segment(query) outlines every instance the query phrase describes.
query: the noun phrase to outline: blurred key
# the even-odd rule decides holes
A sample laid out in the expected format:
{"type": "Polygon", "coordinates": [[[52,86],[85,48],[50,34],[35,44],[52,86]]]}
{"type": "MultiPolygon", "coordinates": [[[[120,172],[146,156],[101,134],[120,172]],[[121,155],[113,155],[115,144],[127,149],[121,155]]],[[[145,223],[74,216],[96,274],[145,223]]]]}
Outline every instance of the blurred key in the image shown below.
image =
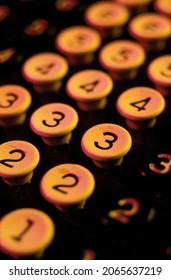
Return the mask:
{"type": "Polygon", "coordinates": [[[0,175],[6,184],[14,186],[23,185],[29,182],[30,182],[31,179],[33,175],[33,170],[35,169],[39,162],[40,157],[38,149],[33,145],[27,141],[13,140],[14,141],[9,141],[1,144],[0,147],[0,175]]]}
{"type": "Polygon", "coordinates": [[[171,36],[171,23],[169,18],[163,15],[156,13],[151,13],[146,13],[133,17],[128,26],[128,28],[129,32],[133,38],[134,38],[144,47],[146,51],[160,51],[164,49],[170,36],[171,36]]]}
{"type": "Polygon", "coordinates": [[[87,26],[82,25],[82,26],[78,25],[80,26],[74,26],[68,27],[60,31],[57,35],[55,39],[55,45],[58,51],[59,51],[64,55],[66,56],[67,60],[71,65],[90,64],[93,60],[95,51],[97,51],[101,44],[101,38],[98,32],[92,28],[87,26]]]}
{"type": "Polygon", "coordinates": [[[130,10],[131,14],[135,14],[147,11],[150,3],[153,1],[151,0],[137,0],[139,1],[135,0],[117,0],[115,1],[125,6],[130,10]]]}
{"type": "Polygon", "coordinates": [[[167,55],[163,55],[159,56],[151,61],[152,62],[148,65],[147,72],[149,78],[154,84],[157,90],[158,90],[165,96],[171,96],[171,55],[169,54],[165,54],[167,55]]]}
{"type": "Polygon", "coordinates": [[[116,105],[118,111],[125,119],[127,124],[130,128],[138,130],[141,129],[146,129],[154,126],[155,125],[157,116],[161,114],[165,107],[165,101],[161,93],[156,90],[153,89],[148,87],[135,87],[127,90],[121,93],[117,100],[116,105]]]}
{"type": "Polygon", "coordinates": [[[71,76],[66,85],[66,90],[68,94],[71,98],[75,99],[79,108],[84,111],[93,111],[106,108],[105,107],[107,102],[107,96],[111,93],[114,84],[110,76],[104,72],[99,70],[93,69],[86,69],[88,70],[83,70],[78,72],[71,76]]]}
{"type": "Polygon", "coordinates": [[[62,84],[62,79],[64,78],[68,71],[68,64],[66,60],[60,55],[56,53],[50,52],[44,52],[42,53],[38,53],[28,58],[23,64],[22,69],[22,73],[25,80],[32,84],[33,84],[34,90],[40,93],[55,92],[57,92],[60,88],[62,84]]]}
{"type": "Polygon", "coordinates": [[[156,11],[157,12],[165,15],[171,18],[171,5],[170,0],[154,0],[153,4],[154,8],[156,11]]]}
{"type": "Polygon", "coordinates": [[[123,6],[118,4],[111,1],[98,1],[88,6],[85,11],[84,18],[87,24],[95,29],[100,33],[103,38],[113,37],[117,37],[121,35],[122,34],[124,25],[126,24],[129,18],[129,12],[126,7],[123,6]]]}
{"type": "Polygon", "coordinates": [[[50,103],[40,107],[36,110],[33,113],[30,119],[30,126],[34,133],[35,133],[40,136],[45,144],[52,146],[56,146],[65,144],[69,142],[72,136],[72,130],[77,126],[78,120],[78,115],[76,111],[69,105],[61,103],[50,103]]]}
{"type": "Polygon", "coordinates": [[[120,165],[122,161],[124,156],[128,153],[130,149],[132,144],[132,140],[130,135],[128,131],[122,127],[118,125],[110,123],[103,123],[94,126],[87,130],[82,137],[81,142],[81,146],[83,151],[88,157],[92,159],[95,164],[99,167],[104,168],[108,168],[120,165]]]}
{"type": "Polygon", "coordinates": [[[42,195],[46,200],[55,205],[56,208],[61,211],[74,211],[81,208],[84,208],[86,201],[92,194],[94,190],[95,184],[95,180],[92,174],[88,169],[83,166],[76,164],[71,163],[67,163],[56,166],[52,168],[46,172],[41,180],[40,185],[40,191],[42,195]]]}
{"type": "Polygon", "coordinates": [[[8,84],[0,86],[0,125],[6,127],[19,125],[23,124],[26,118],[26,112],[30,105],[32,100],[31,95],[28,90],[23,87],[19,85],[11,84],[8,84]]]}
{"type": "Polygon", "coordinates": [[[10,212],[4,216],[2,218],[0,222],[0,251],[6,254],[15,259],[26,258],[26,257],[35,258],[41,258],[45,251],[52,241],[54,236],[55,231],[55,227],[53,222],[51,218],[44,212],[37,209],[31,208],[22,208],[10,212]]]}
{"type": "Polygon", "coordinates": [[[117,40],[108,43],[102,47],[99,53],[99,61],[102,66],[107,70],[113,79],[115,81],[125,80],[129,79],[133,79],[137,76],[138,70],[143,64],[145,60],[146,56],[144,49],[137,43],[133,41],[129,40],[117,40]]]}

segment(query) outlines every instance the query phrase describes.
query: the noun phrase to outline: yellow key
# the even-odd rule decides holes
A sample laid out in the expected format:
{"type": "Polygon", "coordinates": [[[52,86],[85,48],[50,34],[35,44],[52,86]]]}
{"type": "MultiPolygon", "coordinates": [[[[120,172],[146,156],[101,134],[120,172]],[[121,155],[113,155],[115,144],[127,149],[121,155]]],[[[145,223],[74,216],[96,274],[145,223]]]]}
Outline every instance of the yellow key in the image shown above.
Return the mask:
{"type": "Polygon", "coordinates": [[[87,199],[91,196],[94,190],[95,186],[95,180],[93,175],[88,169],[83,166],[77,164],[67,163],[65,164],[57,165],[46,172],[43,177],[40,183],[40,191],[43,197],[49,202],[55,205],[56,208],[60,211],[74,211],[78,209],[83,208],[85,204],[87,199]]]}
{"type": "Polygon", "coordinates": [[[33,175],[33,171],[39,162],[40,155],[38,150],[35,146],[28,142],[19,140],[12,140],[14,141],[9,141],[4,143],[0,145],[0,175],[4,181],[6,183],[10,185],[16,186],[21,185],[28,183],[31,179],[33,175]]]}
{"type": "Polygon", "coordinates": [[[161,93],[156,90],[153,89],[148,87],[136,87],[128,89],[121,94],[120,95],[117,100],[116,105],[118,112],[124,117],[125,117],[127,125],[131,128],[134,129],[144,129],[149,128],[154,126],[156,122],[156,117],[161,114],[165,107],[165,101],[161,93]]]}
{"type": "Polygon", "coordinates": [[[90,64],[94,58],[94,52],[97,51],[101,44],[101,38],[98,32],[92,28],[87,26],[72,26],[64,29],[56,35],[55,43],[57,50],[61,52],[62,54],[66,56],[67,60],[71,65],[82,64],[90,64]]]}
{"type": "Polygon", "coordinates": [[[78,72],[71,76],[66,85],[66,90],[69,96],[75,100],[76,100],[78,106],[81,110],[88,111],[92,111],[102,109],[104,109],[106,105],[107,101],[107,97],[111,92],[113,88],[114,83],[109,75],[102,71],[101,71],[94,69],[89,69],[87,70],[83,70],[78,72]]]}
{"type": "Polygon", "coordinates": [[[29,107],[31,103],[31,95],[28,90],[21,86],[13,84],[8,84],[0,86],[0,125],[3,126],[13,126],[23,124],[26,118],[26,111],[29,107]]]}
{"type": "Polygon", "coordinates": [[[122,80],[133,79],[137,76],[138,70],[143,64],[145,60],[146,57],[144,49],[136,42],[129,40],[117,40],[110,42],[103,46],[103,47],[99,53],[99,61],[102,66],[107,70],[114,81],[118,81],[122,80]]]}
{"type": "Polygon", "coordinates": [[[87,24],[98,31],[103,38],[113,37],[117,37],[121,35],[122,34],[124,25],[126,24],[128,20],[130,15],[128,9],[122,5],[115,3],[111,1],[97,1],[86,8],[84,15],[85,20],[87,24]]]}
{"type": "Polygon", "coordinates": [[[164,49],[171,34],[171,23],[169,18],[163,15],[156,13],[152,12],[154,13],[145,13],[134,17],[130,22],[128,26],[129,33],[143,46],[146,51],[151,51],[153,50],[160,51],[164,49]]]}
{"type": "Polygon", "coordinates": [[[156,12],[163,14],[171,18],[171,4],[170,0],[154,0],[154,1],[153,5],[155,10],[156,10],[156,12]]]}
{"type": "Polygon", "coordinates": [[[68,64],[65,58],[60,55],[56,53],[50,52],[42,52],[44,53],[39,53],[31,56],[23,63],[22,70],[23,77],[30,83],[32,84],[35,90],[36,91],[40,93],[53,92],[55,92],[59,90],[62,84],[62,79],[64,78],[68,71],[68,64]]]}
{"type": "Polygon", "coordinates": [[[87,130],[82,137],[81,142],[81,146],[83,151],[86,155],[92,159],[96,166],[103,168],[106,168],[115,166],[120,165],[123,159],[124,155],[126,155],[130,149],[132,144],[132,140],[130,135],[128,131],[122,127],[118,125],[110,123],[103,123],[94,126],[87,130]]]}
{"type": "Polygon", "coordinates": [[[152,60],[147,69],[147,73],[149,78],[155,85],[156,89],[160,91],[164,96],[170,96],[171,94],[171,55],[169,54],[167,55],[163,55],[156,58],[152,60]]]}
{"type": "Polygon", "coordinates": [[[31,208],[23,208],[12,211],[4,216],[2,218],[0,222],[0,251],[10,256],[15,259],[26,258],[26,257],[41,258],[45,250],[49,246],[53,239],[55,231],[55,227],[53,222],[49,216],[45,213],[37,209],[31,208]]]}
{"type": "Polygon", "coordinates": [[[30,121],[30,126],[34,133],[40,136],[45,144],[52,146],[56,146],[65,144],[69,142],[72,136],[72,132],[75,127],[77,126],[78,120],[78,115],[76,111],[69,105],[61,103],[51,103],[44,105],[35,110],[31,116],[30,121]]]}
{"type": "Polygon", "coordinates": [[[153,1],[151,0],[117,0],[115,1],[127,7],[131,13],[131,14],[135,14],[147,11],[150,3],[153,1]]]}

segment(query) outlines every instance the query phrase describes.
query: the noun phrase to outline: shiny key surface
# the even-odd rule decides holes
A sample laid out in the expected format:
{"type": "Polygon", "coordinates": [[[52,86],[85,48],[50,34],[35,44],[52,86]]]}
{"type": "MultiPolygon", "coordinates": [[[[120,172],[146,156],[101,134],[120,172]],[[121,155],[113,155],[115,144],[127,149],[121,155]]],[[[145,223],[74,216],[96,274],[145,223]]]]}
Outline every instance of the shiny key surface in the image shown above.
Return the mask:
{"type": "Polygon", "coordinates": [[[170,75],[171,64],[170,59],[170,6],[167,1],[149,0],[136,1],[132,0],[102,1],[55,0],[53,1],[43,0],[33,1],[9,0],[1,2],[0,11],[0,61],[0,236],[0,259],[19,259],[66,260],[151,259],[158,260],[171,258],[171,141],[170,130],[171,126],[170,75]],[[117,17],[120,21],[119,30],[114,28],[111,16],[115,11],[108,9],[115,6],[124,8],[117,10],[117,17]]]}

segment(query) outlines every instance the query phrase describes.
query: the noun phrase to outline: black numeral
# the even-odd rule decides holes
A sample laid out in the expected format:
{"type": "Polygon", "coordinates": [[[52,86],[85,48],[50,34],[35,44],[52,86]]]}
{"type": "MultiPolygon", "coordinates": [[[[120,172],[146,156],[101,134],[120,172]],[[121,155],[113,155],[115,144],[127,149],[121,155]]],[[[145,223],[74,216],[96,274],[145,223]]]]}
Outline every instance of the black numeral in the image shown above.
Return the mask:
{"type": "Polygon", "coordinates": [[[86,92],[92,92],[99,82],[99,80],[95,80],[97,81],[92,82],[82,85],[80,85],[80,88],[84,89],[86,92]]]}
{"type": "Polygon", "coordinates": [[[108,145],[104,147],[105,146],[98,145],[100,144],[96,141],[95,140],[94,144],[97,148],[105,150],[110,149],[113,145],[113,143],[117,141],[118,137],[116,134],[109,132],[104,132],[103,135],[106,136],[110,136],[114,139],[110,140],[106,139],[105,142],[109,144],[108,145]]]}
{"type": "Polygon", "coordinates": [[[16,240],[17,241],[21,241],[21,240],[23,236],[23,234],[24,236],[29,229],[30,229],[34,222],[32,220],[28,219],[27,221],[27,225],[23,230],[18,236],[13,236],[12,238],[16,240]]]}
{"type": "Polygon", "coordinates": [[[0,160],[0,164],[2,164],[6,166],[11,168],[14,167],[14,166],[6,162],[17,162],[22,160],[25,156],[25,152],[19,149],[16,149],[11,151],[10,150],[9,154],[19,153],[20,155],[21,156],[17,159],[6,159],[0,160]]]}
{"type": "Polygon", "coordinates": [[[64,184],[53,186],[54,189],[58,191],[64,193],[62,194],[67,194],[67,192],[59,188],[63,187],[61,188],[65,187],[64,188],[74,187],[76,184],[77,186],[77,184],[79,180],[77,176],[73,174],[69,174],[71,173],[67,174],[66,174],[61,177],[64,178],[64,179],[68,177],[70,177],[74,179],[74,180],[73,184],[64,184]]]}
{"type": "Polygon", "coordinates": [[[51,69],[52,67],[53,69],[54,65],[55,64],[51,63],[50,64],[39,67],[36,68],[36,70],[42,74],[47,74],[51,69]]]}
{"type": "Polygon", "coordinates": [[[113,56],[112,55],[112,60],[116,61],[118,63],[124,63],[129,57],[132,52],[132,51],[131,49],[123,48],[125,49],[121,49],[120,51],[117,55],[113,56]]]}
{"type": "Polygon", "coordinates": [[[151,99],[150,97],[139,101],[138,101],[130,103],[130,105],[131,105],[136,108],[139,110],[137,111],[145,110],[146,108],[145,107],[147,104],[151,99]],[[138,105],[141,104],[141,106],[138,105]]]}
{"type": "Polygon", "coordinates": [[[18,98],[18,96],[16,94],[12,93],[7,93],[6,96],[11,98],[7,98],[6,102],[7,102],[5,106],[5,104],[1,104],[0,102],[0,107],[3,108],[8,108],[13,105],[13,104],[18,98]]]}
{"type": "Polygon", "coordinates": [[[55,111],[57,112],[52,112],[53,116],[55,114],[59,115],[59,116],[58,120],[57,118],[53,118],[54,123],[52,124],[48,124],[45,119],[44,121],[43,119],[42,123],[46,126],[50,127],[54,127],[58,125],[59,125],[60,122],[63,118],[64,120],[65,115],[61,112],[59,112],[55,111]]]}

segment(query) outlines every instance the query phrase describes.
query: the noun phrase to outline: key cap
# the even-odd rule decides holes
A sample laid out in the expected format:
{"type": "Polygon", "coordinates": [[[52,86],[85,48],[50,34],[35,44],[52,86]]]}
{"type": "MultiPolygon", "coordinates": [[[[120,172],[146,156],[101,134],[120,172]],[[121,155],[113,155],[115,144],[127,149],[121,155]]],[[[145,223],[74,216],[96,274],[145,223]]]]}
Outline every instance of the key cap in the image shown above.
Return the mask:
{"type": "Polygon", "coordinates": [[[153,2],[153,6],[156,11],[156,12],[160,13],[169,17],[171,17],[171,9],[170,0],[156,0],[153,2]]]}
{"type": "Polygon", "coordinates": [[[74,211],[81,208],[84,208],[86,201],[92,194],[94,190],[95,186],[95,180],[93,175],[88,169],[83,166],[77,164],[69,163],[61,164],[54,167],[47,171],[42,178],[40,184],[40,191],[42,195],[46,200],[55,205],[58,210],[63,212],[74,211]]]}
{"type": "Polygon", "coordinates": [[[30,107],[32,98],[30,92],[25,88],[19,85],[11,84],[8,84],[0,86],[0,125],[6,127],[10,126],[14,126],[23,124],[26,118],[26,110],[30,107]]]}
{"type": "Polygon", "coordinates": [[[19,259],[27,257],[36,258],[41,258],[44,253],[46,249],[51,243],[54,237],[55,231],[55,227],[53,222],[51,218],[44,212],[37,209],[31,208],[23,208],[15,210],[8,213],[2,217],[0,224],[0,250],[4,253],[10,256],[15,259],[19,259]]]}
{"type": "Polygon", "coordinates": [[[163,55],[156,58],[152,60],[147,69],[148,78],[153,82],[157,90],[161,92],[164,96],[170,96],[171,94],[171,55],[167,54],[169,55],[163,55]]]}
{"type": "Polygon", "coordinates": [[[89,69],[87,70],[83,70],[78,72],[71,76],[69,80],[67,81],[66,88],[67,94],[76,101],[79,108],[84,111],[92,111],[102,109],[104,109],[106,105],[107,101],[107,97],[111,92],[113,88],[114,83],[109,75],[102,71],[94,69],[89,69]]]}
{"type": "Polygon", "coordinates": [[[72,136],[72,132],[75,127],[77,126],[78,120],[78,115],[76,111],[69,105],[61,103],[50,103],[40,107],[36,110],[35,110],[31,116],[30,121],[30,126],[34,133],[40,136],[45,144],[49,145],[50,146],[55,146],[62,145],[67,143],[68,144],[72,136]]]}
{"type": "Polygon", "coordinates": [[[148,87],[135,87],[127,90],[121,93],[116,102],[116,107],[119,113],[124,117],[125,117],[126,123],[130,128],[138,130],[141,129],[145,129],[153,127],[155,125],[157,116],[161,114],[165,107],[165,101],[161,93],[156,90],[153,89],[148,87]]]}
{"type": "Polygon", "coordinates": [[[151,0],[137,0],[139,1],[135,0],[117,0],[115,1],[125,6],[130,10],[131,14],[135,14],[144,12],[148,10],[149,4],[153,1],[151,0]]]}
{"type": "Polygon", "coordinates": [[[144,49],[137,43],[133,41],[129,40],[118,40],[107,43],[105,46],[103,46],[100,52],[99,53],[99,61],[102,66],[103,67],[107,70],[114,81],[118,81],[130,79],[134,79],[137,76],[138,70],[143,64],[146,58],[146,55],[144,49]]]}
{"type": "Polygon", "coordinates": [[[97,1],[86,8],[84,15],[85,22],[90,26],[98,31],[103,38],[113,37],[117,37],[121,35],[122,34],[124,25],[126,24],[129,18],[129,12],[127,8],[123,6],[116,3],[114,3],[110,1],[97,1]]]}
{"type": "Polygon", "coordinates": [[[35,91],[41,93],[58,92],[62,84],[62,79],[64,78],[68,71],[68,64],[65,58],[58,54],[50,52],[42,52],[44,53],[39,53],[32,56],[27,59],[26,60],[23,64],[22,69],[22,74],[25,80],[32,84],[35,91]]]}
{"type": "Polygon", "coordinates": [[[74,26],[68,27],[60,31],[57,35],[55,39],[55,45],[58,51],[60,51],[66,57],[68,62],[72,65],[89,64],[93,61],[95,51],[97,51],[101,44],[101,38],[98,32],[95,30],[87,26],[83,26],[78,25],[80,26],[74,26]]]}
{"type": "Polygon", "coordinates": [[[39,162],[40,157],[38,149],[35,146],[28,142],[19,140],[12,140],[14,141],[9,141],[1,144],[0,147],[0,175],[6,184],[14,186],[24,185],[30,181],[33,175],[33,170],[35,169],[39,162]]]}
{"type": "Polygon", "coordinates": [[[108,168],[120,165],[122,161],[124,156],[128,153],[130,149],[132,144],[132,140],[130,135],[128,131],[122,127],[118,125],[110,123],[103,123],[94,126],[87,130],[82,137],[81,142],[81,147],[83,151],[88,157],[92,159],[96,166],[103,168],[108,168]]]}
{"type": "Polygon", "coordinates": [[[170,20],[165,16],[160,14],[154,13],[150,12],[152,13],[145,13],[134,17],[130,22],[128,26],[128,30],[131,36],[137,40],[144,48],[147,51],[160,51],[164,49],[171,34],[171,27],[170,20]]]}

